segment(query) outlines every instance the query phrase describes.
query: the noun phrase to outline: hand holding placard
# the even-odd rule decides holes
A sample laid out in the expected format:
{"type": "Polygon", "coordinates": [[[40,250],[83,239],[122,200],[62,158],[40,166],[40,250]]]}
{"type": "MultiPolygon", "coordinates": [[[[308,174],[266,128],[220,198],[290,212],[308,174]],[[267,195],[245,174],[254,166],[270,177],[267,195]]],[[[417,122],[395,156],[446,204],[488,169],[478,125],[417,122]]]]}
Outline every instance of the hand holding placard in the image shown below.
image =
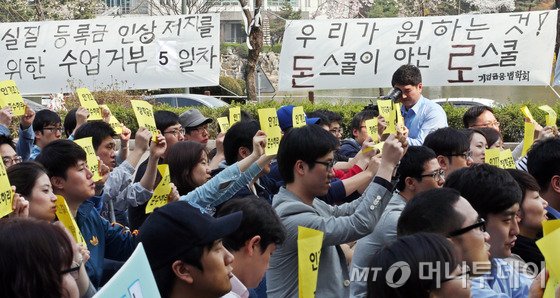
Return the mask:
{"type": "Polygon", "coordinates": [[[18,87],[17,89],[16,83],[12,80],[6,80],[0,82],[0,104],[2,108],[9,106],[13,109],[12,114],[16,116],[21,116],[25,114],[25,108],[26,106],[20,93],[18,87]]]}
{"type": "Polygon", "coordinates": [[[275,108],[267,108],[263,109],[259,109],[258,112],[260,125],[262,130],[266,133],[267,137],[267,144],[265,150],[265,154],[269,156],[277,154],[282,133],[280,128],[277,114],[275,108]]]}
{"type": "Polygon", "coordinates": [[[56,195],[57,199],[55,204],[56,206],[56,215],[58,219],[68,230],[78,244],[82,244],[87,245],[76,222],[73,215],[72,215],[67,203],[63,197],[59,195],[56,195]]]}
{"type": "Polygon", "coordinates": [[[161,175],[162,179],[154,190],[153,194],[145,208],[147,214],[152,213],[156,207],[157,208],[162,207],[168,203],[168,197],[170,194],[172,188],[170,182],[169,166],[166,164],[162,164],[157,166],[157,168],[161,175]]]}
{"type": "Polygon", "coordinates": [[[90,114],[88,120],[102,120],[101,110],[98,104],[91,93],[88,88],[78,88],[76,90],[81,106],[88,110],[89,114],[90,114]]]}

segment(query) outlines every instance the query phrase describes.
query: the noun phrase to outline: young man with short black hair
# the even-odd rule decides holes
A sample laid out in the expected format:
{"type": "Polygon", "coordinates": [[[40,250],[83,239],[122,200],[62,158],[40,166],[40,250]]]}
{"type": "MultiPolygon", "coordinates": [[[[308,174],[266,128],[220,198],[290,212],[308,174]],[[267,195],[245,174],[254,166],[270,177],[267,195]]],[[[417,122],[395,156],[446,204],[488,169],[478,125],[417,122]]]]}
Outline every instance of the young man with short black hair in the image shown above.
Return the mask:
{"type": "Polygon", "coordinates": [[[474,297],[494,297],[498,295],[505,294],[511,297],[527,297],[531,281],[529,277],[521,273],[503,259],[511,256],[511,249],[515,244],[516,237],[519,233],[518,216],[522,194],[520,187],[512,176],[505,170],[486,164],[477,164],[467,168],[458,170],[448,177],[445,186],[458,190],[469,202],[479,214],[482,219],[486,221],[486,228],[490,237],[489,241],[492,270],[489,274],[473,279],[471,289],[474,297]]]}
{"type": "Polygon", "coordinates": [[[470,166],[472,163],[472,154],[470,150],[470,144],[467,136],[457,129],[449,127],[444,127],[430,133],[426,138],[423,145],[431,149],[436,153],[438,161],[446,176],[459,169],[470,166]]]}
{"type": "Polygon", "coordinates": [[[298,293],[297,248],[298,226],[320,230],[325,233],[321,253],[321,261],[318,271],[316,297],[349,297],[350,278],[345,258],[340,249],[339,245],[357,240],[371,232],[388,202],[392,192],[391,176],[403,153],[402,144],[392,135],[385,141],[382,158],[376,175],[361,198],[339,206],[330,206],[315,197],[328,193],[334,157],[333,153],[338,145],[338,140],[329,132],[316,125],[307,125],[299,128],[293,128],[282,138],[277,156],[280,172],[286,184],[273,199],[273,206],[287,229],[287,238],[284,244],[278,247],[276,253],[270,258],[270,267],[267,277],[267,292],[270,297],[296,297],[298,293]]]}
{"type": "MultiPolygon", "coordinates": [[[[277,246],[282,244],[286,237],[286,232],[282,223],[272,207],[262,198],[251,195],[240,198],[235,198],[225,203],[215,216],[220,217],[240,211],[244,212],[240,227],[233,233],[223,238],[224,246],[233,254],[235,258],[233,262],[232,293],[224,297],[246,297],[250,290],[259,286],[265,275],[265,273],[269,266],[269,259],[276,249],[277,246]]],[[[266,286],[263,290],[266,294],[266,286]]]]}
{"type": "Polygon", "coordinates": [[[350,129],[352,132],[353,138],[349,138],[342,140],[338,153],[348,158],[353,158],[360,151],[364,141],[368,138],[368,133],[365,125],[365,121],[373,118],[379,115],[378,111],[371,109],[366,109],[354,115],[350,125],[350,129]]]}
{"type": "Polygon", "coordinates": [[[93,175],[86,164],[86,153],[78,144],[68,140],[56,140],[45,146],[35,160],[42,164],[47,170],[55,194],[63,196],[68,204],[70,211],[76,222],[86,242],[91,257],[86,264],[88,275],[93,285],[97,288],[101,286],[105,258],[117,261],[126,261],[133,251],[137,243],[133,234],[122,226],[112,224],[100,216],[93,203],[89,199],[95,195],[95,184],[92,179],[93,175]]]}
{"type": "Polygon", "coordinates": [[[64,130],[62,125],[60,116],[56,112],[46,109],[38,111],[35,115],[32,126],[35,134],[35,139],[33,148],[30,155],[29,159],[34,160],[41,151],[41,149],[51,142],[60,139],[64,130]]]}
{"type": "Polygon", "coordinates": [[[158,288],[162,297],[183,297],[218,298],[230,292],[232,287],[230,280],[233,276],[232,263],[235,257],[222,245],[222,239],[236,231],[242,220],[242,212],[236,212],[216,219],[194,207],[187,202],[180,201],[171,203],[155,210],[141,227],[140,234],[140,240],[143,245],[158,288]]]}
{"type": "Polygon", "coordinates": [[[560,138],[550,138],[539,142],[533,146],[527,155],[527,165],[528,171],[537,181],[541,190],[541,195],[548,203],[546,210],[549,211],[547,215],[549,219],[560,219],[560,138]]]}
{"type": "Polygon", "coordinates": [[[396,70],[392,77],[391,83],[393,87],[401,91],[401,96],[398,98],[401,103],[401,113],[404,119],[405,125],[409,129],[408,140],[409,146],[418,146],[423,144],[424,140],[429,133],[439,128],[448,127],[446,114],[441,106],[422,96],[422,92],[423,86],[421,73],[418,67],[410,65],[403,65],[396,70]]]}

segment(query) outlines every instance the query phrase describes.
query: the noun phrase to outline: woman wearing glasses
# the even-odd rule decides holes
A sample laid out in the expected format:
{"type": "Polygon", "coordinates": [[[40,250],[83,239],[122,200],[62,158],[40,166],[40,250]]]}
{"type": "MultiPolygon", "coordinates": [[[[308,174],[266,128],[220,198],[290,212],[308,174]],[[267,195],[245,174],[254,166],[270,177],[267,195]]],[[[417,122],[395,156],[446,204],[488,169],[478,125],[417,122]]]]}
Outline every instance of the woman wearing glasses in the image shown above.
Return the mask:
{"type": "MultiPolygon", "coordinates": [[[[41,164],[31,161],[15,164],[7,170],[8,179],[12,185],[16,187],[16,192],[29,201],[29,217],[38,220],[50,223],[56,219],[56,197],[53,192],[51,183],[45,169],[41,164]]],[[[90,297],[95,291],[90,283],[87,273],[86,274],[84,265],[80,270],[83,274],[76,275],[79,286],[80,297],[90,297]]],[[[77,252],[76,257],[85,263],[89,258],[89,252],[86,247],[76,245],[77,252]]],[[[3,244],[5,238],[0,237],[3,244]]],[[[0,297],[11,297],[1,295],[0,297]]]]}
{"type": "Polygon", "coordinates": [[[95,291],[92,287],[88,293],[80,291],[81,288],[88,288],[89,280],[85,271],[82,258],[75,243],[61,225],[55,225],[35,219],[15,218],[0,220],[0,238],[2,242],[0,248],[0,297],[50,297],[55,298],[64,297],[91,297],[95,291]]]}
{"type": "Polygon", "coordinates": [[[451,242],[442,235],[431,233],[418,233],[400,237],[379,251],[374,258],[368,278],[368,297],[380,298],[385,297],[453,297],[464,298],[470,297],[470,282],[460,270],[459,262],[451,242]]]}

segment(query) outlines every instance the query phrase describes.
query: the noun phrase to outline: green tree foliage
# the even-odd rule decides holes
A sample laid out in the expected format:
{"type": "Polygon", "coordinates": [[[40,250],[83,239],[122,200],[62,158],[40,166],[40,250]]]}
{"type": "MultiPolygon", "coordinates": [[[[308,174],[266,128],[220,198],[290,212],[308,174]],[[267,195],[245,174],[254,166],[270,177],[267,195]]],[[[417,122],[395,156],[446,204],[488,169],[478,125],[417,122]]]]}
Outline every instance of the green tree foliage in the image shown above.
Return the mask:
{"type": "Polygon", "coordinates": [[[285,28],[285,20],[283,19],[290,20],[294,20],[301,19],[301,10],[295,11],[289,2],[285,1],[276,16],[269,14],[270,20],[270,30],[271,40],[272,44],[281,44],[285,28]]]}
{"type": "Polygon", "coordinates": [[[397,17],[399,12],[397,4],[394,0],[375,0],[367,13],[367,17],[370,18],[397,17]]]}

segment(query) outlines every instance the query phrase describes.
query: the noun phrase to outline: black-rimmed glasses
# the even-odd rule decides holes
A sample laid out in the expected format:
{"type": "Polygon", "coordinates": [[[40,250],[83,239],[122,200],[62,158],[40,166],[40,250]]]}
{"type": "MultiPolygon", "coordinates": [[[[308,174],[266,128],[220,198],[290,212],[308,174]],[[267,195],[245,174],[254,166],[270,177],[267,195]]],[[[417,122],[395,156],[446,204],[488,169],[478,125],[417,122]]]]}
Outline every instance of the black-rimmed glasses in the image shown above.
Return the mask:
{"type": "Polygon", "coordinates": [[[448,233],[448,237],[453,237],[461,235],[466,233],[474,229],[479,228],[481,232],[486,232],[486,221],[482,218],[480,218],[477,222],[473,224],[463,228],[448,233]]]}
{"type": "Polygon", "coordinates": [[[436,182],[440,182],[441,180],[445,178],[445,172],[444,170],[440,168],[441,169],[436,170],[433,172],[429,174],[426,174],[420,175],[421,178],[426,177],[432,177],[436,182]]]}
{"type": "Polygon", "coordinates": [[[43,131],[47,130],[54,133],[55,132],[64,133],[64,128],[60,127],[45,127],[42,129],[43,131]]]}
{"type": "Polygon", "coordinates": [[[446,156],[459,156],[465,158],[465,159],[472,158],[472,151],[468,150],[470,151],[468,151],[461,153],[449,154],[446,156]]]}
{"type": "Polygon", "coordinates": [[[332,169],[334,165],[334,160],[333,160],[329,162],[323,161],[318,161],[316,160],[313,162],[324,165],[327,169],[328,171],[332,169]]]}
{"type": "Polygon", "coordinates": [[[164,134],[172,134],[176,137],[177,137],[181,134],[184,135],[185,133],[185,129],[183,128],[179,128],[181,129],[174,129],[170,131],[164,131],[163,135],[164,134]]]}

